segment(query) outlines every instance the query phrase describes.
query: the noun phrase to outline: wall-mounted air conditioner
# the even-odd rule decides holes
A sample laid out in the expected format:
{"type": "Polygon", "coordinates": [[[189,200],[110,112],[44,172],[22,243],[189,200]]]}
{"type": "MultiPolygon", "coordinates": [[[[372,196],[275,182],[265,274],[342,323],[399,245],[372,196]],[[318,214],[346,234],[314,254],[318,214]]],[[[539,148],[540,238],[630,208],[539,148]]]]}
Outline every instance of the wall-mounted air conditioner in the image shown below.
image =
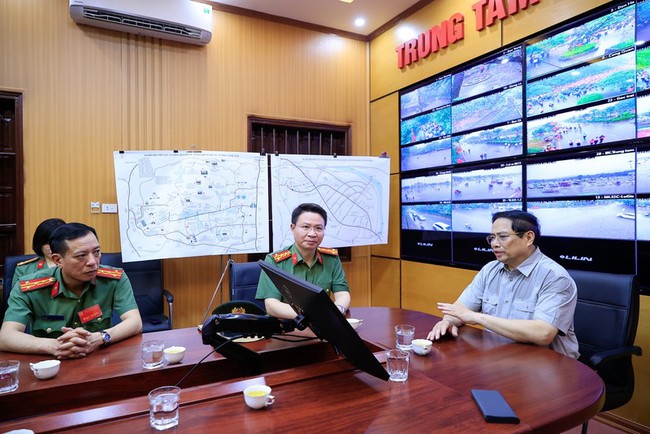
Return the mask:
{"type": "Polygon", "coordinates": [[[212,9],[210,5],[188,0],[69,0],[69,8],[72,19],[77,23],[142,35],[205,46],[210,40],[212,35],[212,9]]]}

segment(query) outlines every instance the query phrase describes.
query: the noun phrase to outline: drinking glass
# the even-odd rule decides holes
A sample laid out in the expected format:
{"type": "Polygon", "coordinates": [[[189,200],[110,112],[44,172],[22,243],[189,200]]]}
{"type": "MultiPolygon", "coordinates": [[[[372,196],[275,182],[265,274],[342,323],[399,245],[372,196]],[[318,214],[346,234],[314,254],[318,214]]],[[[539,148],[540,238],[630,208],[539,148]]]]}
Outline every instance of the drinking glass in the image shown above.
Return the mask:
{"type": "Polygon", "coordinates": [[[396,340],[396,348],[403,350],[412,350],[412,342],[414,335],[415,331],[415,327],[413,325],[402,324],[395,326],[396,340]]]}
{"type": "Polygon", "coordinates": [[[148,395],[150,406],[150,426],[157,430],[165,430],[178,425],[179,421],[179,405],[181,389],[175,386],[163,386],[152,390],[148,395]]]}
{"type": "Polygon", "coordinates": [[[154,369],[163,366],[164,357],[163,353],[164,347],[164,342],[159,340],[153,340],[144,342],[141,347],[142,362],[144,369],[154,369]]]}
{"type": "Polygon", "coordinates": [[[19,372],[20,362],[15,360],[5,360],[0,362],[0,393],[10,392],[16,390],[19,385],[19,372]]]}
{"type": "Polygon", "coordinates": [[[406,381],[408,377],[409,357],[409,352],[398,349],[391,349],[386,352],[387,371],[389,375],[389,380],[397,382],[402,382],[406,381]]]}

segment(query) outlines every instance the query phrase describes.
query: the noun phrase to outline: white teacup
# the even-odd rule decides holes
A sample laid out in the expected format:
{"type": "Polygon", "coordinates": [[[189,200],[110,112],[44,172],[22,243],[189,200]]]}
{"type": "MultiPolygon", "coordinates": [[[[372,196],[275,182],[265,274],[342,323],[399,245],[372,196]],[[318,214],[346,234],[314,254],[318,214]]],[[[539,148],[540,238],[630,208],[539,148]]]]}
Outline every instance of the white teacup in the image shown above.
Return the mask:
{"type": "Polygon", "coordinates": [[[353,329],[357,329],[363,322],[363,319],[349,318],[347,320],[352,327],[353,329]]]}
{"type": "Polygon", "coordinates": [[[243,392],[245,401],[248,406],[254,409],[260,409],[272,405],[274,402],[274,396],[270,394],[272,389],[268,386],[264,385],[252,385],[245,388],[243,392]]]}
{"type": "Polygon", "coordinates": [[[30,363],[30,367],[37,378],[42,379],[48,379],[56,376],[59,370],[61,364],[60,360],[46,360],[35,363],[30,363]]]}
{"type": "Polygon", "coordinates": [[[171,346],[163,350],[164,357],[170,365],[171,364],[180,363],[183,359],[186,351],[185,347],[179,346],[171,346]]]}
{"type": "Polygon", "coordinates": [[[425,355],[429,353],[431,351],[432,347],[432,341],[425,339],[414,339],[412,342],[412,349],[416,354],[421,355],[425,355]]]}

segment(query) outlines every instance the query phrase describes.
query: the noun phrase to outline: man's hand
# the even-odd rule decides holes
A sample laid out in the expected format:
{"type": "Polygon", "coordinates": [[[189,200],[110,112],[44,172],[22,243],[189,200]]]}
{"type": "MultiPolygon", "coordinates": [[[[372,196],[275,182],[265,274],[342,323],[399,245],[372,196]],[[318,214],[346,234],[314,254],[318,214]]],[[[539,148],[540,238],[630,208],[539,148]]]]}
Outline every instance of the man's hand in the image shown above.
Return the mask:
{"type": "Polygon", "coordinates": [[[450,317],[453,322],[458,325],[467,324],[477,324],[476,317],[477,313],[469,309],[463,305],[458,303],[451,304],[449,303],[438,303],[437,305],[438,309],[442,312],[444,316],[450,317]]]}
{"type": "Polygon", "coordinates": [[[296,318],[297,314],[289,304],[276,299],[270,298],[265,298],[265,309],[267,313],[271,316],[282,319],[292,319],[296,318]]]}
{"type": "Polygon", "coordinates": [[[449,332],[454,337],[458,336],[459,327],[465,324],[475,324],[477,313],[469,309],[465,306],[457,301],[456,303],[437,303],[437,307],[443,314],[442,320],[435,324],[433,328],[427,337],[430,340],[437,340],[444,336],[449,332]]]}
{"type": "Polygon", "coordinates": [[[448,319],[444,318],[435,324],[432,330],[428,333],[427,339],[433,341],[438,340],[449,332],[450,332],[453,337],[458,337],[458,326],[448,319]]]}

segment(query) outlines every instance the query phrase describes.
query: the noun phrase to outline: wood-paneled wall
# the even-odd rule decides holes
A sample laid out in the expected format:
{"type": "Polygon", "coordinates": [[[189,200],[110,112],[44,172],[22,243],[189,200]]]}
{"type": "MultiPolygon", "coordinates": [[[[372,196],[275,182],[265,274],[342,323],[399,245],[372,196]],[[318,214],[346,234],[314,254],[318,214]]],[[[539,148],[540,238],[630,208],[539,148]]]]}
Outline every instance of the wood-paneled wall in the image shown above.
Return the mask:
{"type": "MultiPolygon", "coordinates": [[[[120,251],[118,219],[115,214],[90,214],[90,202],[117,203],[112,154],[115,150],[202,150],[247,151],[247,115],[253,115],[351,125],[352,152],[356,155],[368,155],[368,65],[367,43],[215,10],[212,41],[204,48],[74,24],[69,15],[67,0],[12,0],[0,2],[0,88],[24,92],[25,245],[31,245],[31,233],[41,220],[55,216],[71,221],[80,221],[96,227],[104,252],[120,251]]],[[[202,320],[225,261],[221,256],[164,260],[166,287],[175,294],[175,327],[195,326],[202,320]]],[[[352,262],[344,264],[352,289],[353,305],[370,305],[370,248],[352,248],[352,262]]]]}
{"type": "MultiPolygon", "coordinates": [[[[476,31],[471,6],[475,0],[436,0],[370,42],[370,77],[371,87],[370,126],[372,146],[396,157],[392,163],[398,164],[399,140],[398,91],[403,88],[542,30],[608,2],[603,0],[542,0],[537,4],[481,32],[476,31]],[[401,42],[399,35],[404,28],[409,28],[415,36],[448,19],[455,11],[465,15],[465,36],[462,41],[431,55],[426,59],[398,70],[395,49],[401,42]]],[[[400,202],[399,190],[390,200],[391,229],[396,224],[396,230],[390,232],[389,245],[372,247],[372,300],[384,303],[400,303],[400,307],[441,315],[434,304],[438,301],[453,302],[476,273],[468,270],[400,260],[399,247],[400,202]],[[393,286],[397,278],[401,283],[399,290],[393,286]],[[375,266],[382,267],[379,272],[375,266]]],[[[650,428],[650,414],[647,410],[650,399],[650,365],[647,361],[650,347],[650,296],[641,299],[641,314],[636,343],[645,349],[644,356],[635,358],[636,388],[633,401],[612,413],[650,428]]],[[[391,177],[399,178],[399,166],[394,170],[391,164],[391,177]]]]}

